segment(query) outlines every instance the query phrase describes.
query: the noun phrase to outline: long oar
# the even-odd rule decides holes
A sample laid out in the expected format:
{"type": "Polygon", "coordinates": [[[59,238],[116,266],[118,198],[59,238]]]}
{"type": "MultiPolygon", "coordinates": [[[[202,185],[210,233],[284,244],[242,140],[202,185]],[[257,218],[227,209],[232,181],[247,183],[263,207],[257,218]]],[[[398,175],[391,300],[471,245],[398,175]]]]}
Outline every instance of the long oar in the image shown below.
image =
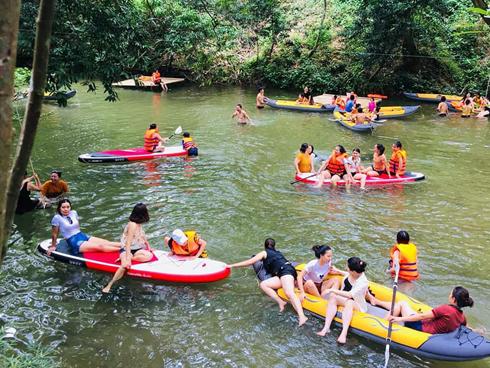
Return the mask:
{"type": "Polygon", "coordinates": [[[182,132],[182,128],[180,125],[171,136],[170,134],[170,137],[167,139],[171,139],[174,135],[180,135],[182,132]]]}
{"type": "MultiPolygon", "coordinates": [[[[398,280],[400,267],[399,262],[397,262],[394,267],[395,267],[395,276],[393,284],[393,292],[391,304],[390,315],[391,316],[393,315],[393,311],[395,304],[396,295],[398,286],[398,280]]],[[[385,358],[385,363],[384,368],[387,368],[390,355],[390,348],[393,322],[391,321],[390,320],[388,327],[388,331],[386,339],[385,358]]]]}
{"type": "Polygon", "coordinates": [[[313,174],[308,176],[294,181],[289,183],[292,184],[296,184],[296,183],[304,181],[306,179],[310,178],[314,176],[318,176],[317,175],[316,173],[313,174]]]}

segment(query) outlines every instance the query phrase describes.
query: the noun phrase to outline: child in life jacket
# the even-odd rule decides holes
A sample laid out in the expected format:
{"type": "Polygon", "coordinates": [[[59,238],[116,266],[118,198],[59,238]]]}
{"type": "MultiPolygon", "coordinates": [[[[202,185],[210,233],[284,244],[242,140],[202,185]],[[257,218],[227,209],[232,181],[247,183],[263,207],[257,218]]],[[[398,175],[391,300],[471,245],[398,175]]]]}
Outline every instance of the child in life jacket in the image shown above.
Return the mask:
{"type": "Polygon", "coordinates": [[[182,256],[186,256],[198,258],[207,258],[206,245],[206,241],[202,239],[199,234],[195,231],[183,231],[180,229],[175,229],[172,233],[171,237],[167,236],[164,237],[164,242],[170,249],[171,254],[182,256]]]}
{"type": "Polygon", "coordinates": [[[416,245],[410,242],[410,238],[408,232],[404,231],[399,231],[397,234],[397,242],[390,250],[390,260],[389,262],[390,266],[387,272],[390,272],[392,277],[395,278],[395,264],[399,263],[399,279],[408,282],[410,282],[418,279],[419,275],[417,265],[417,249],[416,245]]]}
{"type": "Polygon", "coordinates": [[[198,154],[198,150],[197,145],[194,141],[189,132],[184,132],[183,134],[183,138],[182,143],[183,147],[187,152],[188,156],[197,156],[198,154]]]}

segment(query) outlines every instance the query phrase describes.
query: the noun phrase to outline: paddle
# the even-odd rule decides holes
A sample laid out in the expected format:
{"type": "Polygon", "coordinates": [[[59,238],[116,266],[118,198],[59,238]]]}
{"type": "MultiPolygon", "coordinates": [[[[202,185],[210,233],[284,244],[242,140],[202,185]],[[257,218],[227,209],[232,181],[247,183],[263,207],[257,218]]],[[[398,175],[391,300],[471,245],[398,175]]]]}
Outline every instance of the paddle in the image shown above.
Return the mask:
{"type": "MultiPolygon", "coordinates": [[[[395,270],[395,276],[393,284],[393,294],[391,303],[390,316],[394,315],[393,314],[393,311],[395,304],[396,295],[398,286],[398,280],[400,267],[399,262],[396,262],[394,266],[395,270]]],[[[388,327],[388,331],[386,339],[385,358],[385,363],[384,368],[387,368],[390,354],[390,347],[392,330],[392,326],[393,322],[391,321],[390,320],[388,327]]]]}
{"type": "Polygon", "coordinates": [[[294,181],[289,183],[292,184],[296,184],[296,183],[304,181],[304,180],[312,177],[317,175],[317,173],[315,173],[313,174],[308,176],[294,181]]]}
{"type": "Polygon", "coordinates": [[[170,135],[171,136],[167,139],[169,140],[175,135],[180,135],[182,132],[182,127],[180,126],[175,130],[174,134],[170,135]]]}

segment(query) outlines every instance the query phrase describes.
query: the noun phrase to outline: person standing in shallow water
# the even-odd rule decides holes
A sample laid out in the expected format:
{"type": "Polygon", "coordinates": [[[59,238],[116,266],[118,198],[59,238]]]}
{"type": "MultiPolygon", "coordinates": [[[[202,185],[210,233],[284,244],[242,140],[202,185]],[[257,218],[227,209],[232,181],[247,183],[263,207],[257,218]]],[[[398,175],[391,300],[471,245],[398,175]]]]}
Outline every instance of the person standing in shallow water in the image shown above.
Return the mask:
{"type": "Polygon", "coordinates": [[[271,238],[266,238],[264,246],[265,250],[260,252],[255,256],[247,260],[230,265],[230,268],[243,267],[250,266],[259,261],[263,261],[263,265],[268,274],[273,276],[265,280],[261,281],[259,285],[262,290],[279,305],[279,308],[282,313],[287,303],[278,296],[276,290],[282,288],[289,299],[299,318],[298,325],[302,326],[307,320],[300,301],[294,290],[294,285],[297,274],[295,269],[287,259],[280,252],[275,249],[275,240],[271,238]]]}
{"type": "Polygon", "coordinates": [[[234,113],[232,114],[232,118],[236,118],[238,123],[241,124],[248,124],[250,123],[250,119],[247,113],[243,108],[241,104],[237,104],[234,113]]]}
{"type": "Polygon", "coordinates": [[[264,89],[265,88],[261,87],[258,89],[258,93],[256,97],[256,107],[259,109],[263,109],[265,106],[266,101],[267,97],[264,94],[264,89]]]}

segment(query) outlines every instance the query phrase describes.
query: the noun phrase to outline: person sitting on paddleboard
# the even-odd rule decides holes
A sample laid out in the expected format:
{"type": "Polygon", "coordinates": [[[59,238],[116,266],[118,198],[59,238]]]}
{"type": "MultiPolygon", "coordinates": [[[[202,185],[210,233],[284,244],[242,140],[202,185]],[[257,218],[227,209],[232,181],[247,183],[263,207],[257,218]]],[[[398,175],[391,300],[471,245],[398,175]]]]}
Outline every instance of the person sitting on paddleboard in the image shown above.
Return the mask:
{"type": "Polygon", "coordinates": [[[325,290],[334,288],[339,290],[340,286],[339,279],[334,277],[327,279],[327,275],[343,275],[344,273],[337,269],[332,263],[333,252],[330,246],[326,245],[316,245],[311,248],[314,252],[316,259],[311,261],[306,264],[305,268],[298,273],[297,280],[298,288],[300,291],[299,297],[302,302],[305,297],[305,293],[320,297],[325,290]]]}
{"type": "Polygon", "coordinates": [[[359,148],[353,149],[351,157],[345,159],[344,163],[347,169],[346,173],[343,178],[347,183],[353,183],[357,180],[360,180],[360,188],[364,190],[366,182],[367,175],[363,173],[364,168],[361,165],[361,152],[359,148]]]}
{"type": "Polygon", "coordinates": [[[389,164],[384,153],[386,148],[381,144],[375,144],[373,151],[373,161],[372,165],[368,168],[364,170],[363,174],[364,172],[368,176],[377,177],[381,175],[386,174],[391,178],[391,174],[389,172],[389,164]]]}
{"type": "Polygon", "coordinates": [[[307,173],[314,173],[314,167],[312,151],[313,153],[313,147],[307,143],[303,143],[300,148],[298,153],[294,161],[294,165],[296,170],[296,174],[307,173]]]}
{"type": "Polygon", "coordinates": [[[282,288],[291,302],[299,317],[298,326],[303,325],[307,320],[300,301],[294,290],[294,284],[297,277],[297,272],[290,262],[284,257],[282,253],[276,250],[275,245],[275,240],[271,238],[266,238],[264,246],[265,250],[260,252],[250,259],[230,265],[230,268],[243,267],[250,266],[257,262],[262,261],[266,272],[273,276],[265,280],[261,281],[259,285],[262,291],[275,301],[279,306],[280,311],[282,312],[287,303],[278,296],[276,290],[282,288]]]}
{"type": "Polygon", "coordinates": [[[405,174],[406,168],[407,158],[407,154],[405,150],[404,150],[400,141],[396,141],[396,142],[392,144],[392,153],[391,157],[389,161],[389,171],[390,175],[393,175],[399,178],[405,174]]]}
{"type": "Polygon", "coordinates": [[[158,129],[157,124],[151,123],[149,127],[146,131],[144,137],[144,149],[148,152],[160,152],[164,151],[164,144],[169,138],[162,137],[159,133],[158,129]]]}
{"type": "Polygon", "coordinates": [[[54,199],[64,196],[68,193],[69,189],[67,184],[61,177],[62,172],[58,170],[52,170],[50,177],[50,179],[43,184],[40,189],[41,198],[47,198],[47,202],[49,202],[49,199],[54,199]]]}
{"type": "Polygon", "coordinates": [[[413,310],[407,301],[403,301],[396,303],[392,314],[386,318],[395,323],[400,322],[404,322],[404,326],[413,329],[431,334],[440,334],[449,333],[457,329],[462,325],[466,326],[467,322],[464,314],[461,308],[468,307],[472,307],[474,303],[469,294],[468,290],[460,286],[456,286],[451,292],[448,299],[449,303],[435,308],[430,311],[422,313],[418,313],[413,310]]]}
{"type": "Polygon", "coordinates": [[[321,166],[317,173],[319,177],[318,182],[314,187],[321,187],[325,179],[331,179],[331,183],[335,185],[346,174],[346,170],[344,160],[348,156],[345,149],[342,145],[337,145],[331,155],[324,162],[321,166]]]}
{"type": "Polygon", "coordinates": [[[107,240],[87,235],[80,230],[78,213],[71,209],[71,202],[67,199],[62,199],[58,204],[57,209],[57,213],[53,218],[51,222],[52,227],[51,244],[47,253],[49,256],[56,248],[58,235],[61,234],[65,239],[74,255],[78,255],[84,252],[117,252],[120,248],[120,243],[116,242],[112,242],[107,240]]]}
{"type": "Polygon", "coordinates": [[[264,89],[263,87],[259,87],[257,96],[256,97],[256,106],[258,109],[262,109],[265,107],[265,103],[267,98],[264,94],[264,89]]]}
{"type": "Polygon", "coordinates": [[[180,229],[175,229],[172,233],[171,237],[167,236],[164,237],[164,242],[170,249],[171,254],[182,256],[186,256],[198,258],[207,258],[206,245],[206,241],[202,239],[199,234],[194,231],[185,231],[185,232],[180,229]]]}
{"type": "Polygon", "coordinates": [[[250,119],[247,113],[243,108],[241,104],[237,104],[234,113],[232,114],[232,118],[236,118],[238,123],[241,124],[245,124],[250,123],[250,119]]]}
{"type": "Polygon", "coordinates": [[[399,279],[403,281],[409,282],[417,280],[419,278],[419,274],[417,264],[417,249],[416,245],[410,242],[410,237],[407,231],[401,231],[397,232],[396,243],[390,250],[390,259],[389,264],[390,266],[388,271],[394,279],[395,275],[395,265],[399,264],[399,279]]]}
{"type": "Polygon", "coordinates": [[[296,102],[302,104],[306,104],[313,105],[314,103],[313,97],[310,89],[306,86],[305,86],[303,91],[299,96],[296,102]]]}
{"type": "Polygon", "coordinates": [[[119,248],[121,265],[114,275],[111,281],[101,291],[105,293],[109,293],[114,283],[123,277],[124,274],[131,266],[132,261],[143,262],[150,262],[153,258],[153,254],[142,225],[148,222],[150,218],[146,205],[143,203],[137,203],[134,207],[129,217],[129,222],[125,227],[121,237],[120,250],[119,248]]]}
{"type": "Polygon", "coordinates": [[[344,344],[346,341],[348,330],[352,317],[354,311],[367,312],[366,295],[368,291],[368,281],[364,273],[367,264],[358,257],[350,257],[347,262],[347,273],[342,282],[342,289],[340,290],[334,288],[325,290],[323,294],[328,296],[328,304],[326,312],[324,328],[316,334],[323,336],[330,331],[331,324],[337,313],[338,306],[343,306],[342,317],[342,330],[337,340],[339,343],[344,344]]]}
{"type": "Polygon", "coordinates": [[[187,152],[188,156],[197,156],[198,154],[198,150],[197,145],[194,141],[189,132],[184,132],[183,134],[183,138],[182,143],[183,147],[187,152]]]}
{"type": "Polygon", "coordinates": [[[445,96],[441,96],[441,98],[437,108],[438,114],[440,116],[447,116],[448,114],[448,107],[445,96]]]}

